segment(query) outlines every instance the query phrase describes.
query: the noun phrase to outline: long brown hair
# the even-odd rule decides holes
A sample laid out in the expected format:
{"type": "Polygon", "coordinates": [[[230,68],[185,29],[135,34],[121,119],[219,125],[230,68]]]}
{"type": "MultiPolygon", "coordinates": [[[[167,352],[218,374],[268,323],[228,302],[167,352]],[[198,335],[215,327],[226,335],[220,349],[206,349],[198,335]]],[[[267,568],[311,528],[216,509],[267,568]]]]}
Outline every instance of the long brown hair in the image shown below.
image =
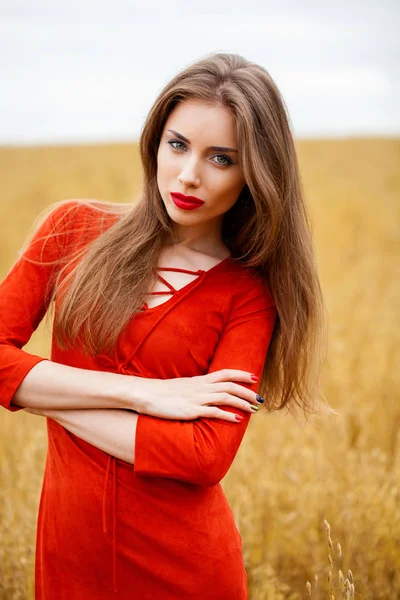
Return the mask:
{"type": "Polygon", "coordinates": [[[305,414],[321,411],[325,405],[320,402],[319,378],[326,351],[326,313],[317,272],[310,224],[301,185],[297,156],[285,104],[275,83],[265,69],[236,54],[213,53],[185,68],[164,87],[150,110],[142,130],[139,145],[144,174],[142,194],[136,203],[126,206],[97,203],[99,211],[113,212],[120,217],[87,247],[65,277],[66,264],[60,271],[54,288],[53,300],[61,290],[62,299],[55,317],[54,330],[57,342],[64,349],[73,345],[79,337],[84,341],[85,352],[89,354],[110,351],[115,345],[119,335],[131,318],[140,308],[155,279],[160,253],[168,237],[174,236],[173,224],[163,204],[157,184],[157,153],[161,135],[167,118],[176,105],[188,99],[197,99],[226,106],[234,117],[239,152],[238,159],[246,184],[235,205],[223,217],[222,234],[233,258],[245,266],[254,267],[267,283],[276,304],[278,315],[266,360],[260,385],[260,394],[264,396],[267,410],[302,408],[305,414]]]}

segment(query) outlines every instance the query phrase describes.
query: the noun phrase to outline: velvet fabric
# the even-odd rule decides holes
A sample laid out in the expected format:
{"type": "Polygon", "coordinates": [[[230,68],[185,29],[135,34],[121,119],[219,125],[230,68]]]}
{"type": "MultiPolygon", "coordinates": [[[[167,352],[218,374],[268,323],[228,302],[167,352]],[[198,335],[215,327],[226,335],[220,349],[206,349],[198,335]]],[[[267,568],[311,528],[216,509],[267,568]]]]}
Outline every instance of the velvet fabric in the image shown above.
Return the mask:
{"type": "MultiPolygon", "coordinates": [[[[245,419],[236,425],[219,419],[201,418],[191,421],[167,420],[141,414],[138,418],[133,465],[109,455],[74,435],[53,420],[47,419],[48,449],[38,517],[35,571],[36,600],[104,600],[112,598],[123,600],[247,600],[247,578],[242,555],[242,540],[220,482],[230,468],[251,418],[249,413],[226,406],[225,410],[241,414],[245,419]]],[[[113,353],[87,357],[77,349],[63,351],[52,341],[51,360],[64,365],[162,379],[202,375],[225,368],[243,369],[260,377],[276,319],[276,308],[266,285],[256,272],[228,258],[207,271],[199,270],[189,284],[176,291],[164,303],[134,315],[120,336],[113,353]]],[[[29,371],[44,358],[27,353],[23,348],[46,313],[48,293],[56,266],[34,265],[21,256],[0,286],[0,394],[2,406],[16,412],[20,408],[12,404],[13,394],[29,371]]],[[[51,260],[72,249],[89,243],[101,230],[98,211],[77,201],[72,201],[57,208],[44,222],[26,252],[28,258],[51,260]],[[43,246],[42,234],[60,233],[43,246]],[[67,208],[72,209],[64,219],[67,208]]],[[[257,391],[258,383],[247,387],[257,391]]],[[[107,217],[110,226],[116,217],[107,217]]]]}

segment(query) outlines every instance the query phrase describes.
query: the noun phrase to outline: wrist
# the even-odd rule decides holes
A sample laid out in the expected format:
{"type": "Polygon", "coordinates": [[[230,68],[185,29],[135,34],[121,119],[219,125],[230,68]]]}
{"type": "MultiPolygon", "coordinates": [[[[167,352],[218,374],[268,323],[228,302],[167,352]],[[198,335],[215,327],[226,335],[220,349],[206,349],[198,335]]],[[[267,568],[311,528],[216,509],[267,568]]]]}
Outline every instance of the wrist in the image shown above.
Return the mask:
{"type": "Polygon", "coordinates": [[[119,380],[112,390],[113,395],[113,401],[117,403],[119,408],[135,411],[138,413],[146,413],[146,386],[148,382],[148,378],[128,375],[118,375],[119,380]]]}

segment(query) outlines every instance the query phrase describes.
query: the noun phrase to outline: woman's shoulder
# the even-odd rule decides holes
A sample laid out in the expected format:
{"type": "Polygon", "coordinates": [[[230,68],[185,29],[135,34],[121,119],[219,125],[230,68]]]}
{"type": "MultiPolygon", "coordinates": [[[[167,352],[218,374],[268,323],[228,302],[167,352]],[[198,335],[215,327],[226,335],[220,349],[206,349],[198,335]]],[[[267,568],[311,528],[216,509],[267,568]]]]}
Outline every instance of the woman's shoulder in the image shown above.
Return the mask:
{"type": "Polygon", "coordinates": [[[46,221],[50,233],[60,236],[67,245],[74,244],[80,240],[87,242],[98,236],[119,220],[123,214],[127,212],[127,205],[114,204],[94,199],[67,199],[54,203],[49,210],[46,221]]]}
{"type": "MultiPolygon", "coordinates": [[[[96,200],[82,199],[68,199],[55,202],[39,214],[32,227],[19,254],[27,258],[38,255],[45,256],[51,261],[70,248],[76,248],[81,243],[86,243],[92,240],[103,232],[120,218],[122,212],[120,206],[96,200]]],[[[127,209],[125,204],[125,213],[127,209]]]]}
{"type": "Polygon", "coordinates": [[[227,262],[227,267],[223,277],[221,277],[222,273],[216,274],[216,281],[219,281],[230,294],[234,302],[240,304],[251,301],[263,303],[266,307],[274,306],[275,304],[272,293],[266,278],[258,268],[247,266],[235,258],[230,258],[227,262]]]}
{"type": "Polygon", "coordinates": [[[78,227],[84,225],[95,225],[99,223],[111,223],[121,217],[127,210],[127,205],[115,204],[95,199],[65,199],[57,202],[51,205],[49,215],[54,224],[74,225],[78,227]]]}

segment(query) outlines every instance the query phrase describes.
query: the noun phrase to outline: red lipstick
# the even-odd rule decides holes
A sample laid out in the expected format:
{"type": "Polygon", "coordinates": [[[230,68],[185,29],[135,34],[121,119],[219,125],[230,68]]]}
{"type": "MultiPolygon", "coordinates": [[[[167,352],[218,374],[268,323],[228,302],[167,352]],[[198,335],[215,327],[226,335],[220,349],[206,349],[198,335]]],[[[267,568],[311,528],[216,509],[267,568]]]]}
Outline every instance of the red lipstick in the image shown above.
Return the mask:
{"type": "Polygon", "coordinates": [[[192,210],[201,207],[205,202],[194,196],[186,196],[180,193],[169,193],[175,205],[182,209],[187,210],[192,210]]]}

